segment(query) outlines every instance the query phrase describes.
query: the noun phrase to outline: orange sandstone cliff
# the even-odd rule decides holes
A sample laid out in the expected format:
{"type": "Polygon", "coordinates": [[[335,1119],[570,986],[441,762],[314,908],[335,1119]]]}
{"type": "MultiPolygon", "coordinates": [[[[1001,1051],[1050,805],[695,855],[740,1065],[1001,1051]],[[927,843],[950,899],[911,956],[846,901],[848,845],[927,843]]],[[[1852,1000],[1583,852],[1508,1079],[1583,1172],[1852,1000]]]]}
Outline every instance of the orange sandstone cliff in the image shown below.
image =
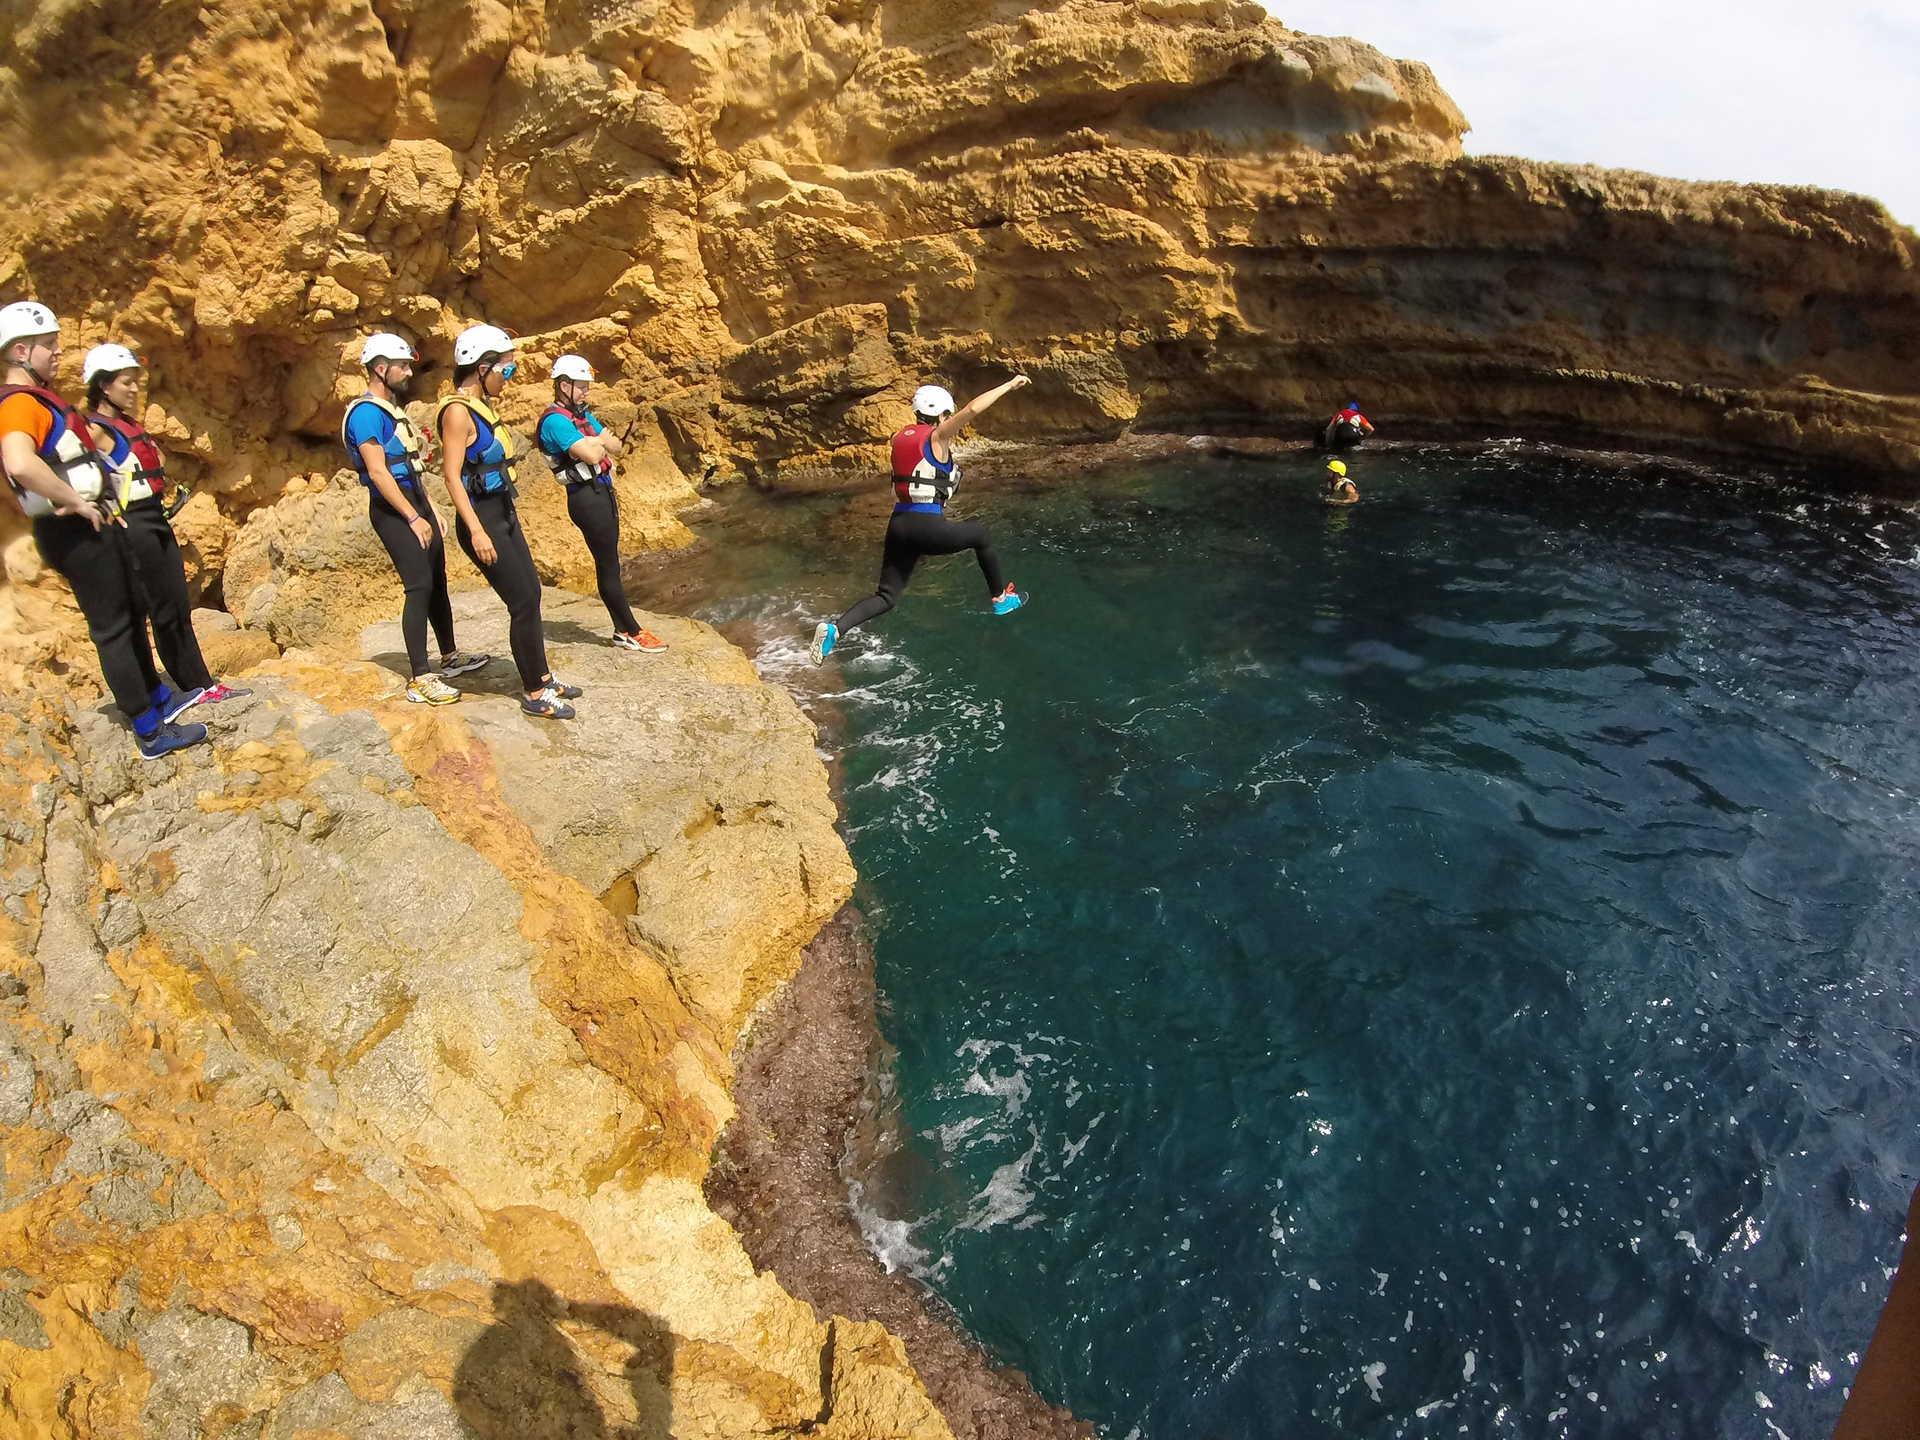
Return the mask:
{"type": "MultiPolygon", "coordinates": [[[[1869,466],[1891,478],[1920,474],[1917,239],[1868,200],[1802,189],[1689,185],[1628,173],[1460,156],[1464,120],[1424,66],[1286,29],[1258,5],[1227,0],[1081,0],[1036,4],[597,0],[255,4],[67,0],[25,9],[0,48],[0,107],[11,154],[0,236],[0,289],[36,294],[79,322],[69,348],[114,333],[155,360],[157,417],[180,459],[240,505],[270,499],[295,470],[330,470],[353,337],[381,324],[407,328],[443,356],[454,330],[480,316],[520,331],[542,357],[578,347],[614,379],[619,424],[638,415],[647,482],[666,511],[696,482],[832,457],[865,464],[913,384],[935,374],[961,389],[1019,364],[1040,382],[996,417],[1005,432],[1060,437],[1202,421],[1293,424],[1358,391],[1385,417],[1508,427],[1584,425],[1652,444],[1668,438],[1869,466]]],[[[535,364],[521,393],[526,408],[545,387],[535,364]]]]}

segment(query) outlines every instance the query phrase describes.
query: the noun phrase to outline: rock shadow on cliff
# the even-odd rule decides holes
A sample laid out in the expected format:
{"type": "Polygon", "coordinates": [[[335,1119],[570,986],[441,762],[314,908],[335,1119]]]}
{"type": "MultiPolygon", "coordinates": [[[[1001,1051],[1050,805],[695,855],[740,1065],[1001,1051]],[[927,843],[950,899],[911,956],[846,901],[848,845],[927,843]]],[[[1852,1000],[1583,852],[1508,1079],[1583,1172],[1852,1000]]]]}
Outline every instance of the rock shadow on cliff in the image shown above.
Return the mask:
{"type": "Polygon", "coordinates": [[[673,1355],[673,1334],[658,1317],[624,1305],[567,1300],[538,1279],[496,1282],[493,1293],[495,1321],[464,1354],[454,1377],[453,1399],[458,1413],[476,1440],[668,1440],[671,1434],[670,1380],[673,1355]]]}

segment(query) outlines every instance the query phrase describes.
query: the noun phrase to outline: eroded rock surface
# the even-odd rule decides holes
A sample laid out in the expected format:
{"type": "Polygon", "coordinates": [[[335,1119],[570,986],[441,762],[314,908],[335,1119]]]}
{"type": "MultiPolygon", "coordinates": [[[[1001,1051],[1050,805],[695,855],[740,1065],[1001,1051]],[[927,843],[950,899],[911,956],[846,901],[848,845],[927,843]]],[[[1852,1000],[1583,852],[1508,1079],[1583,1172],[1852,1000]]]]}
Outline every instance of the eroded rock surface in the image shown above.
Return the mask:
{"type": "MultiPolygon", "coordinates": [[[[1026,5],[519,0],[462,6],[322,0],[298,8],[82,0],[39,10],[0,44],[0,115],[18,146],[10,186],[36,198],[0,215],[0,282],[36,292],[78,320],[72,350],[111,330],[157,359],[155,425],[187,466],[243,506],[277,493],[289,473],[335,468],[334,437],[356,335],[381,324],[408,327],[438,352],[473,317],[516,328],[540,357],[578,348],[606,372],[608,418],[635,427],[633,473],[668,510],[688,481],[869,453],[924,374],[964,389],[1017,363],[1039,382],[995,417],[1007,431],[1090,437],[1204,417],[1286,421],[1324,413],[1355,388],[1386,418],[1581,425],[1920,471],[1914,380],[1915,238],[1872,202],[1807,189],[1681,184],[1623,172],[1460,157],[1465,120],[1424,65],[1288,29],[1248,0],[1048,0],[1026,5]]],[[[509,399],[524,422],[545,396],[545,365],[534,363],[509,399]]]]}
{"type": "MultiPolygon", "coordinates": [[[[897,1342],[876,1325],[817,1318],[753,1265],[700,1193],[714,1141],[731,1114],[729,1049],[751,998],[798,967],[798,951],[852,885],[808,722],[704,626],[653,617],[675,648],[654,659],[567,637],[582,600],[554,597],[555,663],[589,689],[573,729],[522,718],[491,670],[461,706],[430,710],[397,701],[401,676],[374,662],[273,661],[253,677],[255,699],[214,711],[216,742],[158,763],[139,761],[116,720],[42,697],[0,709],[5,967],[0,977],[0,1431],[47,1436],[535,1436],[947,1435],[897,1342]],[[680,892],[609,907],[591,886],[626,869],[655,869],[680,892]]],[[[504,617],[463,616],[475,645],[504,647],[504,617]]]]}

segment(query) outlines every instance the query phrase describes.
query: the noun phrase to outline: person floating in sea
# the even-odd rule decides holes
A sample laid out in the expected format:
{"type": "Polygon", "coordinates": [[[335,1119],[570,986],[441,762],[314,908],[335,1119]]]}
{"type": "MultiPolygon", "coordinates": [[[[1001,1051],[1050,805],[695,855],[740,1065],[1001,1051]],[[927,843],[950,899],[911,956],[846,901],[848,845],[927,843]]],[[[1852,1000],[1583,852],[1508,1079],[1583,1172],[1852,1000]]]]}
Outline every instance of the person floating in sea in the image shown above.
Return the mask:
{"type": "Polygon", "coordinates": [[[440,400],[437,415],[443,476],[456,511],[456,539],[508,609],[510,646],[524,692],[520,707],[527,715],[571,720],[577,712],[567,702],[582,695],[580,688],[560,682],[548,668],[541,613],[541,585],[516,508],[513,473],[518,461],[515,443],[492,405],[517,370],[513,339],[498,327],[482,324],[465,328],[455,341],[455,391],[440,400]]]}
{"type": "Polygon", "coordinates": [[[0,307],[0,352],[4,365],[4,383],[0,383],[0,459],[21,509],[31,520],[35,544],[44,562],[68,581],[87,624],[108,689],[131,725],[140,755],[153,760],[208,738],[205,725],[173,723],[198,698],[177,696],[159,677],[149,642],[145,601],[104,463],[85,420],[50,387],[61,351],[59,322],[49,308],[31,300],[0,307]]]}
{"type": "Polygon", "coordinates": [[[1350,401],[1346,406],[1331,417],[1321,431],[1321,443],[1324,448],[1337,450],[1356,448],[1373,432],[1375,427],[1360,410],[1357,402],[1350,401]]]}
{"type": "Polygon", "coordinates": [[[1348,476],[1345,463],[1337,459],[1330,459],[1323,476],[1323,502],[1330,505],[1346,505],[1356,503],[1360,498],[1357,486],[1348,476]]]}
{"type": "Polygon", "coordinates": [[[167,674],[182,698],[191,697],[194,704],[209,704],[246,697],[253,692],[216,681],[206,665],[191,623],[191,606],[181,550],[169,519],[176,507],[170,504],[164,456],[155,440],[137,420],[141,362],[127,347],[112,343],[95,346],[84,359],[82,372],[93,439],[109,470],[152,631],[152,643],[167,674]]]}
{"type": "Polygon", "coordinates": [[[615,489],[613,460],[622,453],[623,443],[607,430],[588,405],[588,392],[595,377],[590,363],[580,355],[562,355],[553,365],[554,402],[540,418],[535,438],[557,478],[566,486],[568,514],[584,537],[594,561],[598,591],[614,627],[613,644],[626,649],[650,654],[664,652],[669,645],[638,624],[627,600],[621,575],[619,547],[619,508],[615,489]]]}
{"type": "Polygon", "coordinates": [[[404,409],[419,360],[413,346],[398,334],[376,333],[364,342],[360,360],[367,373],[367,391],[348,406],[341,430],[344,445],[369,494],[369,521],[388,553],[405,590],[401,629],[412,677],[405,691],[407,701],[437,705],[456,703],[461,695],[445,681],[489,664],[491,656],[459,652],[448,588],[443,534],[425,486],[422,439],[404,409]],[[441,658],[437,668],[429,663],[427,641],[429,623],[440,646],[441,658]]]}
{"type": "Polygon", "coordinates": [[[809,652],[815,665],[823,663],[846,633],[892,609],[908,585],[920,558],[973,550],[985,580],[992,613],[1006,616],[1026,603],[1027,597],[1006,581],[986,527],[978,522],[956,522],[945,517],[944,509],[959,485],[960,471],[952,452],[952,440],[972,421],[1009,393],[1032,383],[1024,373],[980,395],[956,410],[952,394],[938,385],[923,385],[911,399],[916,422],[895,433],[891,442],[891,472],[896,501],[885,536],[877,593],[856,603],[835,621],[821,621],[816,627],[809,652]]]}

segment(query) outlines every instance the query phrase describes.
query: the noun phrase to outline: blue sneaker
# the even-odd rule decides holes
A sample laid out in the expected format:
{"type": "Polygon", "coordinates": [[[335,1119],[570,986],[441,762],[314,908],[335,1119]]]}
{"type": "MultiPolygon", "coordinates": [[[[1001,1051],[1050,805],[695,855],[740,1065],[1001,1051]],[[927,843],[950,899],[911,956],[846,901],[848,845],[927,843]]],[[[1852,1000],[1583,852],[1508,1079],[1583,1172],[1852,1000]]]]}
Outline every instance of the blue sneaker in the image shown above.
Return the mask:
{"type": "Polygon", "coordinates": [[[204,725],[163,723],[151,736],[135,736],[137,748],[144,758],[155,759],[206,740],[209,733],[204,725]]]}
{"type": "Polygon", "coordinates": [[[1001,594],[992,599],[992,612],[997,616],[1009,614],[1021,607],[1027,602],[1027,595],[1016,591],[1010,583],[1001,594]]]}
{"type": "Polygon", "coordinates": [[[835,623],[822,621],[816,627],[809,651],[813,664],[820,666],[834,649],[837,642],[839,632],[835,623]]]}
{"type": "Polygon", "coordinates": [[[207,698],[208,692],[207,688],[201,687],[182,692],[170,692],[166,699],[157,701],[156,705],[160,712],[163,724],[170,724],[186,711],[207,698]]]}

